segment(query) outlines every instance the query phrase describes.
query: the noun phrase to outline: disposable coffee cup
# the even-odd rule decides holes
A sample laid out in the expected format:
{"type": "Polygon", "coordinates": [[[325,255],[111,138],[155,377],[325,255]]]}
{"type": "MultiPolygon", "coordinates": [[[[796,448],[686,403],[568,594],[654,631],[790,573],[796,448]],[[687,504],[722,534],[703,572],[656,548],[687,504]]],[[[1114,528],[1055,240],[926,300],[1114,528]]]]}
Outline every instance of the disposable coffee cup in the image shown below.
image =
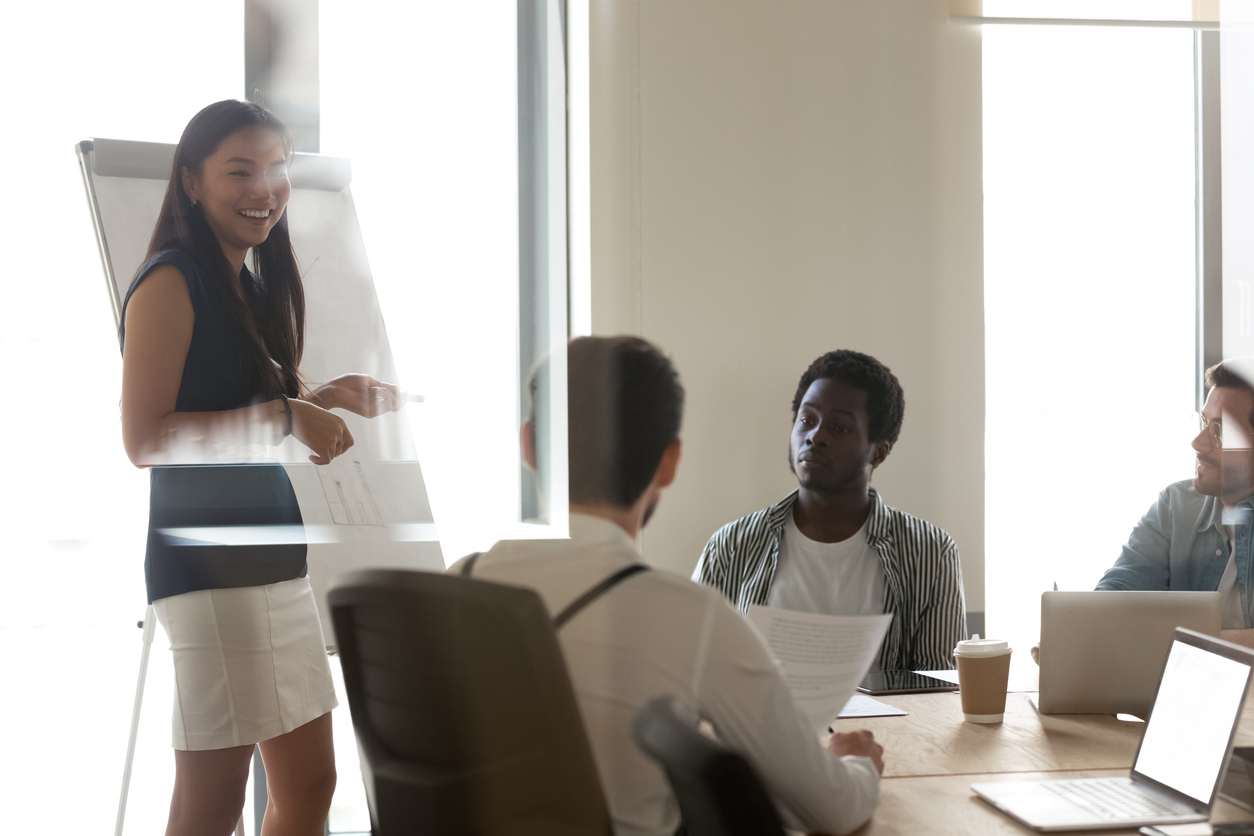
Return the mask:
{"type": "Polygon", "coordinates": [[[1012,650],[1006,641],[986,639],[981,639],[977,636],[971,640],[959,642],[954,651],[958,671],[961,702],[965,721],[975,723],[999,723],[1003,721],[1007,694],[1009,669],[1012,650]]]}

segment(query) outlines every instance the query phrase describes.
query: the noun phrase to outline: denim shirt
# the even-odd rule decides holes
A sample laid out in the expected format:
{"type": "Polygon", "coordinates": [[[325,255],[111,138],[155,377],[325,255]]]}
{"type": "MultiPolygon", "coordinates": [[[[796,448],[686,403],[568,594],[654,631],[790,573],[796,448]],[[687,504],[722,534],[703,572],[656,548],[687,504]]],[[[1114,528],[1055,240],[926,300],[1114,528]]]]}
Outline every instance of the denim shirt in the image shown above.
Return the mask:
{"type": "Polygon", "coordinates": [[[1254,623],[1251,595],[1252,515],[1251,499],[1244,500],[1226,512],[1218,498],[1199,494],[1192,486],[1192,480],[1183,480],[1167,487],[1133,530],[1118,559],[1097,584],[1097,590],[1148,590],[1213,591],[1217,589],[1229,558],[1227,537],[1222,526],[1226,522],[1234,524],[1238,589],[1246,627],[1254,623]]]}

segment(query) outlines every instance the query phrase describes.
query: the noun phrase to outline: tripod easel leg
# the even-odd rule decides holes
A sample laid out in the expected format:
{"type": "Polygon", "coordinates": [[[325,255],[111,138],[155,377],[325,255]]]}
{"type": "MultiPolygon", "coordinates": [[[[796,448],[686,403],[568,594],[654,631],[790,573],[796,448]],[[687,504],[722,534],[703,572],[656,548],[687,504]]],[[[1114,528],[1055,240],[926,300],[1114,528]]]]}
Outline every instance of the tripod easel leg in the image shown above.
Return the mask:
{"type": "Polygon", "coordinates": [[[268,794],[264,764],[259,746],[254,749],[252,765],[253,769],[254,804],[254,818],[256,834],[260,834],[268,801],[268,794]]]}
{"type": "Polygon", "coordinates": [[[131,775],[149,659],[156,621],[154,608],[150,604],[146,609],[144,618],[140,625],[143,629],[141,658],[129,736],[119,803],[115,828],[115,836],[122,836],[131,775]]]}

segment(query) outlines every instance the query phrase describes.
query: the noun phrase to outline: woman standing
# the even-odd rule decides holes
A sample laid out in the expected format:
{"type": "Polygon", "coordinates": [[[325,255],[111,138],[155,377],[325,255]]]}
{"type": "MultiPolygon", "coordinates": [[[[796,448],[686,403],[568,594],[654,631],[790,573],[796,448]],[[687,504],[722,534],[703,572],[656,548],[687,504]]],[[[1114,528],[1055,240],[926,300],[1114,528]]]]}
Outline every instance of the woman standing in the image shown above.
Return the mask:
{"type": "Polygon", "coordinates": [[[145,264],[139,269],[124,302],[122,425],[127,455],[139,467],[152,466],[149,533],[145,569],[148,595],[172,644],[176,681],[173,727],[176,773],[167,834],[221,836],[231,832],[241,813],[252,750],[259,743],[266,769],[269,798],[263,836],[320,835],[336,785],[330,711],[337,705],[318,614],[308,580],[300,512],[286,472],[277,462],[212,464],[239,458],[246,444],[276,443],[289,433],[310,449],[312,462],[325,465],[353,445],[352,435],[332,407],[371,417],[399,407],[397,390],[363,375],[347,375],[309,393],[298,374],[304,335],[304,295],[284,216],[291,189],[286,170],[292,144],[284,126],[257,103],[226,100],[206,107],[189,122],[176,148],[173,169],[145,264]],[[197,540],[188,528],[247,525],[260,535],[228,547],[197,540]],[[251,249],[255,273],[244,265],[251,249]]]}

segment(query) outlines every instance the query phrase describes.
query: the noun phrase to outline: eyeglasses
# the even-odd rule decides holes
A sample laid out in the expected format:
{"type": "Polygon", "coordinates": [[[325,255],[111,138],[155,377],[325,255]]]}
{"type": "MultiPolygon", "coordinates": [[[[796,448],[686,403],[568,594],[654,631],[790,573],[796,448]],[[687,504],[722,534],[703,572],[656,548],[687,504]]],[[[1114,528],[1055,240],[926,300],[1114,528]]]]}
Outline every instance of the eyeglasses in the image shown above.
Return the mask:
{"type": "Polygon", "coordinates": [[[1194,413],[1198,422],[1199,432],[1206,432],[1215,446],[1222,447],[1222,421],[1219,419],[1211,420],[1201,413],[1194,413]]]}

